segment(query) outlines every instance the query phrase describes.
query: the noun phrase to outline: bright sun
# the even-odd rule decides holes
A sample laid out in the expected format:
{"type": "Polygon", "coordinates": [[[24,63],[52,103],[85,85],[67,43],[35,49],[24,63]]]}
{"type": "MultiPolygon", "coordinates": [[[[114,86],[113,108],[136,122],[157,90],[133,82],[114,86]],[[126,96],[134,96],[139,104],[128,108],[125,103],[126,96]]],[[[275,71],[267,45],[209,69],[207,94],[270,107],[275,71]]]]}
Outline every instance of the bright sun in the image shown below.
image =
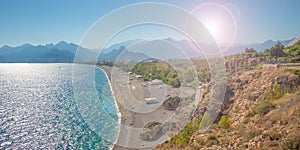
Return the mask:
{"type": "Polygon", "coordinates": [[[204,24],[209,31],[212,35],[214,37],[218,37],[220,32],[220,26],[219,28],[220,24],[215,23],[217,22],[211,21],[207,21],[205,22],[204,23],[204,24]]]}
{"type": "Polygon", "coordinates": [[[191,12],[191,14],[195,15],[199,21],[203,23],[203,24],[217,43],[220,45],[226,45],[224,46],[225,48],[223,49],[226,49],[231,46],[231,45],[235,39],[237,30],[237,27],[235,18],[231,11],[226,7],[223,5],[215,3],[202,3],[193,8],[191,12]]]}

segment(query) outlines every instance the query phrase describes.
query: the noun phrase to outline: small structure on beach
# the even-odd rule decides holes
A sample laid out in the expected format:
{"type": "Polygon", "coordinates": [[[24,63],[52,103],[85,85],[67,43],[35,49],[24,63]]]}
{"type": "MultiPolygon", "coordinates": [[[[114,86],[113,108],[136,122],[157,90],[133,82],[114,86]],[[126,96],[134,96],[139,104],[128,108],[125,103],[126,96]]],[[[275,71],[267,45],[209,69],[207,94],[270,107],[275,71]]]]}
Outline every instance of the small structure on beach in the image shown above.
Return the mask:
{"type": "Polygon", "coordinates": [[[144,78],[140,75],[136,75],[136,79],[139,80],[143,79],[144,78]]]}
{"type": "Polygon", "coordinates": [[[160,85],[164,84],[163,81],[158,79],[154,79],[151,83],[153,85],[160,85]]]}
{"type": "Polygon", "coordinates": [[[148,104],[153,104],[158,103],[157,98],[145,98],[145,103],[148,104]]]}

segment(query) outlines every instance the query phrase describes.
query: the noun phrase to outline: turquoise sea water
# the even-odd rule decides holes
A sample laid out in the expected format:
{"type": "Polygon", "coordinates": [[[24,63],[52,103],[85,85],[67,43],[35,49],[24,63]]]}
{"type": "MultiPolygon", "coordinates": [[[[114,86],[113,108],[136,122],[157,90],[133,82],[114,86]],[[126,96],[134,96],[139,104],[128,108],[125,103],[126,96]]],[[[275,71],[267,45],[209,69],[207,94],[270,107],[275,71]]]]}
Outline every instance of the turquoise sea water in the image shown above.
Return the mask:
{"type": "Polygon", "coordinates": [[[107,149],[111,148],[118,133],[118,121],[119,119],[118,112],[106,75],[102,70],[86,65],[80,65],[73,73],[73,68],[72,64],[0,64],[0,149],[107,149]],[[94,68],[95,72],[93,81],[95,86],[94,88],[97,93],[97,98],[92,105],[89,97],[86,93],[91,90],[83,86],[91,79],[86,79],[86,71],[87,67],[90,71],[94,68]],[[80,88],[74,87],[75,79],[77,85],[83,84],[80,88]],[[75,91],[82,94],[74,94],[75,91]]]}

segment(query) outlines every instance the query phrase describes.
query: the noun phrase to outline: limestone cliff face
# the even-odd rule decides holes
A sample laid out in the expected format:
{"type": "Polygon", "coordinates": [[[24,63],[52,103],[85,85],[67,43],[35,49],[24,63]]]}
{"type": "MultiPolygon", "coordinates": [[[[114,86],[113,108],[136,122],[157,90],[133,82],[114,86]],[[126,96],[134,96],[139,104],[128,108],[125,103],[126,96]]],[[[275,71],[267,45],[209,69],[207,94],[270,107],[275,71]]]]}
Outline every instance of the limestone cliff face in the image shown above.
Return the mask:
{"type": "MultiPolygon", "coordinates": [[[[286,90],[290,90],[294,89],[298,85],[300,85],[300,81],[299,76],[289,73],[284,73],[280,71],[250,71],[240,75],[229,78],[228,83],[230,90],[235,94],[229,99],[232,103],[229,108],[222,113],[229,114],[232,119],[232,126],[237,126],[244,121],[245,117],[250,113],[252,107],[256,105],[262,100],[268,97],[268,94],[275,94],[269,90],[274,90],[275,87],[278,88],[276,92],[284,93],[286,90]]],[[[274,100],[272,98],[270,101],[274,100]]]]}
{"type": "MultiPolygon", "coordinates": [[[[300,92],[299,88],[300,82],[300,76],[296,75],[285,69],[280,69],[278,70],[254,70],[245,72],[241,72],[231,75],[227,79],[227,87],[224,102],[219,116],[215,122],[206,133],[193,132],[193,134],[186,144],[179,144],[181,145],[166,143],[159,146],[158,149],[165,149],[166,147],[169,149],[294,149],[300,149],[300,92]],[[223,116],[227,116],[230,120],[230,127],[226,129],[221,127],[219,120],[223,116]]],[[[194,114],[194,119],[200,119],[204,114],[206,105],[207,105],[210,99],[210,86],[208,86],[207,91],[204,95],[202,100],[194,114]]]]}

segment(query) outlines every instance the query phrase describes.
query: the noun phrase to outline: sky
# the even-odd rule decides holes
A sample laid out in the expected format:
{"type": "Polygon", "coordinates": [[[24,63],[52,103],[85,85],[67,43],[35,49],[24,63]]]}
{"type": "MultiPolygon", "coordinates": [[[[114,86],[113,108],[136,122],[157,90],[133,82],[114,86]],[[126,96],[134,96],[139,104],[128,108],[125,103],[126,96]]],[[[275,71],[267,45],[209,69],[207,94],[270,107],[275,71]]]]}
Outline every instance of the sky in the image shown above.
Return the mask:
{"type": "MultiPolygon", "coordinates": [[[[55,43],[61,41],[65,41],[75,43],[79,43],[91,26],[95,23],[102,17],[119,8],[128,5],[144,2],[160,2],[175,5],[184,9],[190,12],[197,17],[198,16],[215,38],[224,43],[229,42],[234,38],[234,43],[244,43],[263,42],[267,40],[285,40],[300,36],[300,22],[299,11],[300,1],[294,0],[238,0],[217,0],[213,1],[193,0],[165,0],[161,1],[121,0],[109,1],[91,0],[87,1],[77,0],[28,0],[24,1],[20,0],[2,0],[0,6],[0,46],[7,45],[14,46],[21,45],[25,43],[30,43],[36,45],[40,44],[55,43]],[[233,35],[236,28],[236,36],[233,35]]],[[[156,34],[162,36],[168,36],[168,32],[161,32],[149,29],[149,32],[143,32],[143,34],[156,34]]],[[[130,38],[140,38],[138,36],[130,38]]]]}

